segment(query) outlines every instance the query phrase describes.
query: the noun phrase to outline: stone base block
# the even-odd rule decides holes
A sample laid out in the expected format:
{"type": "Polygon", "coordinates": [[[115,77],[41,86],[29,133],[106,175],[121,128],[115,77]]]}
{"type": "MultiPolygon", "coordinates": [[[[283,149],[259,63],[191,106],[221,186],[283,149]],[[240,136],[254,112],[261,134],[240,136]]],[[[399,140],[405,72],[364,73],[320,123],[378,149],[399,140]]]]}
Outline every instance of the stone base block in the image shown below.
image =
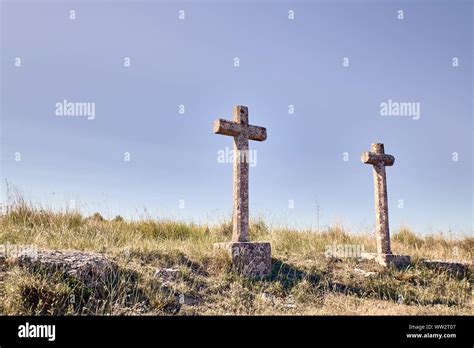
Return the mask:
{"type": "Polygon", "coordinates": [[[249,242],[232,242],[230,243],[218,243],[214,244],[214,248],[223,249],[228,251],[232,261],[233,268],[239,273],[247,277],[264,277],[270,274],[272,266],[271,257],[271,245],[267,242],[259,242],[255,243],[249,242]]]}
{"type": "Polygon", "coordinates": [[[410,256],[406,255],[385,254],[369,253],[362,253],[361,256],[362,259],[366,259],[373,260],[385,267],[392,265],[398,268],[402,268],[406,267],[410,264],[411,260],[410,256]]]}
{"type": "Polygon", "coordinates": [[[420,264],[432,269],[436,269],[448,272],[458,277],[462,277],[466,276],[469,269],[469,263],[458,262],[454,261],[432,260],[420,260],[420,264]]]}

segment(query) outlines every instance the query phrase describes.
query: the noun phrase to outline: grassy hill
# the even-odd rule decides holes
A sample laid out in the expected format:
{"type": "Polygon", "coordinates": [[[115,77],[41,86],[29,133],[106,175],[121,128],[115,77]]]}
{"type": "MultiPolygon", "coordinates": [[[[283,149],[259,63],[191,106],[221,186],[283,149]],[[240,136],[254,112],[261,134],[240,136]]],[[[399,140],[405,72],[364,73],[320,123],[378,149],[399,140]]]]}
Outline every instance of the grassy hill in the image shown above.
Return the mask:
{"type": "Polygon", "coordinates": [[[232,229],[230,222],[210,227],[173,221],[147,220],[132,222],[117,218],[107,222],[98,214],[87,218],[76,212],[59,213],[35,208],[21,201],[10,207],[7,213],[0,217],[0,244],[34,245],[42,249],[91,251],[101,253],[118,264],[119,270],[113,279],[104,280],[102,290],[88,288],[87,284],[72,281],[63,275],[28,271],[7,260],[0,263],[0,313],[9,315],[20,314],[56,314],[198,315],[230,314],[249,315],[281,315],[433,314],[460,315],[473,314],[471,272],[462,279],[444,272],[428,269],[418,263],[419,258],[473,260],[474,238],[447,238],[441,235],[418,236],[406,228],[391,235],[393,252],[412,255],[412,266],[405,270],[385,269],[371,262],[354,259],[329,259],[323,256],[327,245],[359,245],[369,252],[375,250],[375,238],[370,235],[352,234],[337,225],[319,232],[284,229],[270,230],[263,221],[252,221],[250,229],[252,241],[270,241],[272,245],[273,271],[271,277],[255,280],[243,278],[232,272],[229,258],[223,251],[213,250],[212,243],[230,240],[232,229]]]}

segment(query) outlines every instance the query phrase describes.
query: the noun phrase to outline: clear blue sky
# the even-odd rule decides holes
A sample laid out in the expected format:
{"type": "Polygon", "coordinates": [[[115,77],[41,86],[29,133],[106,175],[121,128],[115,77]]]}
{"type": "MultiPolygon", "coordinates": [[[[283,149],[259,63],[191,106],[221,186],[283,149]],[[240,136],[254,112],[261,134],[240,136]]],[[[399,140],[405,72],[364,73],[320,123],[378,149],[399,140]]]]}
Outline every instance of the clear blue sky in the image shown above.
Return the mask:
{"type": "Polygon", "coordinates": [[[407,224],[419,232],[449,231],[465,234],[473,234],[473,109],[472,32],[473,10],[472,1],[440,1],[301,1],[272,3],[268,1],[165,1],[125,1],[114,3],[106,1],[2,1],[2,69],[1,112],[2,178],[19,187],[28,199],[59,210],[74,198],[83,211],[137,218],[146,210],[152,217],[169,217],[209,223],[230,216],[232,205],[232,165],[217,163],[217,151],[233,146],[231,138],[212,134],[212,123],[217,117],[230,118],[233,105],[248,105],[251,123],[267,127],[268,139],[264,142],[250,142],[251,149],[257,150],[257,166],[250,168],[250,215],[264,215],[270,223],[300,227],[316,226],[316,199],[320,205],[320,226],[340,222],[355,231],[374,229],[373,180],[371,166],[360,163],[360,153],[369,149],[372,142],[385,142],[386,152],[395,156],[395,165],[387,169],[391,230],[407,224]],[[55,116],[55,104],[64,100],[96,103],[95,119],[55,116]],[[421,103],[421,118],[380,116],[380,103],[390,100],[421,103]],[[131,58],[131,67],[123,67],[124,57],[131,58]],[[178,20],[178,10],[185,10],[185,20],[178,20]],[[295,20],[288,20],[288,10],[294,10],[295,20]],[[452,67],[452,57],[458,57],[459,67],[452,67]],[[124,161],[124,152],[130,152],[131,162],[124,161]],[[404,10],[404,20],[397,19],[399,9],[404,10]],[[15,57],[21,57],[21,67],[15,67],[15,57]],[[76,10],[76,18],[71,21],[69,10],[76,10]],[[349,57],[349,67],[342,66],[344,57],[349,57]],[[185,105],[185,114],[177,112],[180,104],[185,105]],[[234,57],[240,58],[240,67],[234,67],[234,57]],[[294,105],[295,114],[288,114],[289,104],[294,105]],[[185,209],[179,209],[179,200],[184,200],[185,209]],[[15,161],[16,152],[21,153],[21,161],[15,161]],[[458,161],[453,161],[453,152],[458,152],[458,161]],[[289,209],[289,200],[294,200],[294,209],[289,209]],[[348,161],[342,160],[345,152],[350,156],[348,161]]]}

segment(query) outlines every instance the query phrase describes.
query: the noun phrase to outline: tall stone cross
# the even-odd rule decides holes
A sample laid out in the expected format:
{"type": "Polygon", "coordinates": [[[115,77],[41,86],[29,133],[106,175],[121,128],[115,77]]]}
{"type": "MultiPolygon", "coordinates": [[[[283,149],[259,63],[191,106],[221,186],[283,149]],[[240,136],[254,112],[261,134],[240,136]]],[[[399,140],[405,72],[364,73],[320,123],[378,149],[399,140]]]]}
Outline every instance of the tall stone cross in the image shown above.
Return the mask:
{"type": "Polygon", "coordinates": [[[248,116],[248,108],[244,106],[235,106],[233,109],[233,121],[219,119],[214,122],[213,132],[216,134],[231,136],[234,138],[233,145],[233,152],[234,156],[233,167],[233,231],[232,242],[250,242],[249,233],[249,183],[248,185],[249,167],[248,159],[249,157],[249,140],[262,141],[266,140],[267,135],[266,128],[252,125],[249,125],[248,116]]]}
{"type": "Polygon", "coordinates": [[[373,165],[374,188],[375,198],[376,226],[377,254],[391,254],[389,229],[388,210],[387,183],[385,166],[392,166],[395,160],[394,156],[385,154],[384,149],[384,145],[380,143],[375,143],[371,145],[371,152],[364,152],[361,159],[363,163],[373,165]]]}
{"type": "Polygon", "coordinates": [[[248,182],[249,170],[249,140],[262,141],[266,140],[267,134],[265,127],[249,125],[248,116],[248,108],[244,106],[235,106],[233,109],[233,121],[219,119],[214,122],[213,131],[214,133],[233,137],[233,149],[234,153],[233,170],[233,234],[231,243],[217,243],[213,246],[220,249],[224,249],[228,251],[231,257],[233,268],[242,275],[250,277],[263,277],[268,275],[272,272],[271,249],[271,245],[267,242],[250,242],[249,233],[249,186],[248,182]]]}
{"type": "Polygon", "coordinates": [[[390,241],[388,209],[387,183],[385,166],[393,166],[395,160],[394,156],[385,154],[384,144],[380,143],[372,143],[370,152],[364,152],[361,157],[361,161],[366,164],[371,164],[373,168],[375,203],[376,224],[375,226],[376,234],[377,254],[375,258],[382,264],[394,263],[397,265],[405,265],[410,262],[409,256],[401,255],[393,255],[391,250],[390,241]]]}

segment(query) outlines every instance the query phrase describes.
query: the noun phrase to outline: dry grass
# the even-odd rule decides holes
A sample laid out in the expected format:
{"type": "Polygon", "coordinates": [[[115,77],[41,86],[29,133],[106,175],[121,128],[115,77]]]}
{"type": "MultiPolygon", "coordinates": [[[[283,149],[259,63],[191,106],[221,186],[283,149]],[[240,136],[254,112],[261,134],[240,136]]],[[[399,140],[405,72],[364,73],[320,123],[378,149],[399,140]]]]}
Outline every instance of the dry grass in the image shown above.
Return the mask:
{"type": "Polygon", "coordinates": [[[350,234],[338,225],[320,232],[285,229],[270,230],[261,219],[253,222],[250,227],[252,240],[268,240],[272,243],[273,271],[270,277],[257,280],[245,279],[232,272],[227,254],[212,249],[212,243],[230,240],[232,226],[228,223],[212,226],[198,225],[175,221],[126,221],[120,217],[107,221],[97,214],[87,218],[76,212],[53,212],[33,206],[18,198],[0,218],[0,244],[34,245],[45,249],[94,251],[104,253],[118,263],[121,271],[110,280],[104,283],[104,289],[98,292],[82,284],[65,279],[62,275],[32,274],[13,265],[0,264],[0,313],[11,315],[17,314],[50,315],[66,314],[71,315],[106,314],[187,315],[240,314],[250,315],[301,314],[329,315],[348,314],[436,314],[472,315],[472,281],[470,272],[463,280],[446,273],[427,269],[417,264],[418,258],[472,260],[474,238],[446,238],[441,235],[421,237],[405,228],[392,235],[392,247],[395,252],[411,255],[415,263],[406,270],[384,269],[367,261],[327,259],[323,255],[327,245],[359,245],[369,252],[375,249],[373,236],[350,234]],[[178,270],[172,279],[163,279],[153,275],[158,268],[172,268],[178,270]]]}

